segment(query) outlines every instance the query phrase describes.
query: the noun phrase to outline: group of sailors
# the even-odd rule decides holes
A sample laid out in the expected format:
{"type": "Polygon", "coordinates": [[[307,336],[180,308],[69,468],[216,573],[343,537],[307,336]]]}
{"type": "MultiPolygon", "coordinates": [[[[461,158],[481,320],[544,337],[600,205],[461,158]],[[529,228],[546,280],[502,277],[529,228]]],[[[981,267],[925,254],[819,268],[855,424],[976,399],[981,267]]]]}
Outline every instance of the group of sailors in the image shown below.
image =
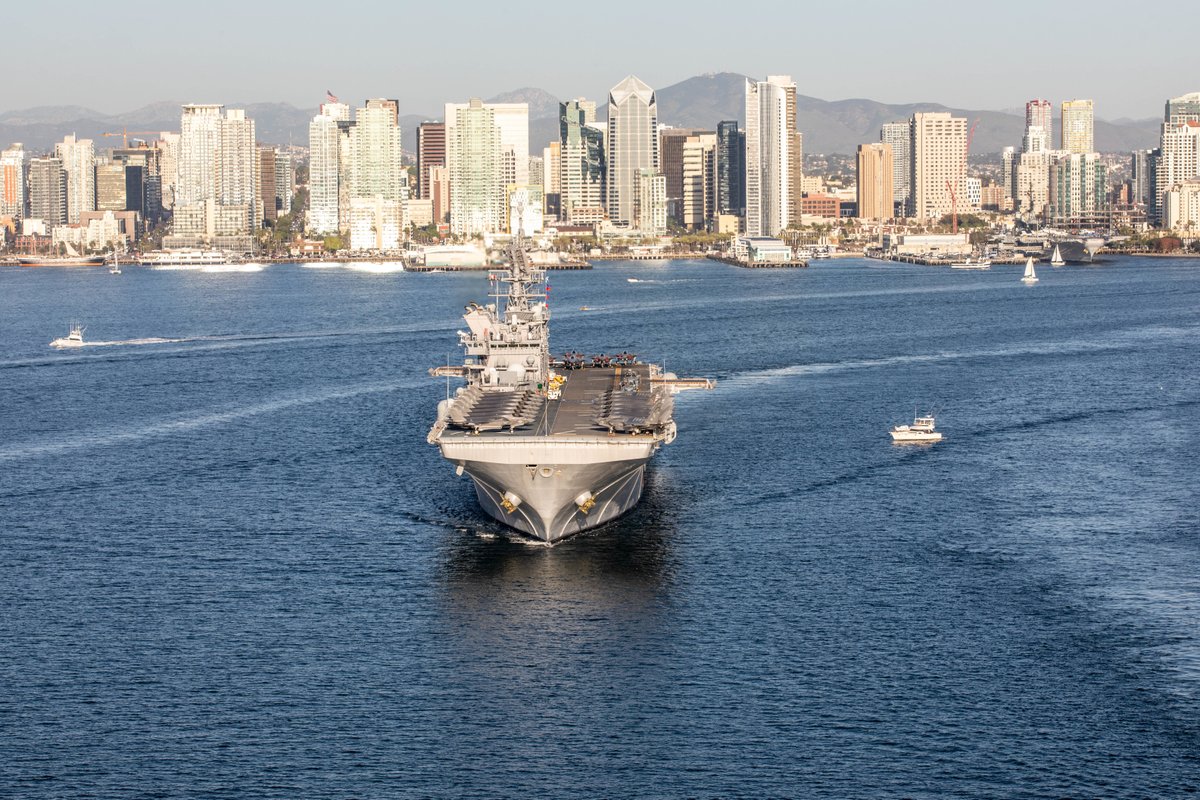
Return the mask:
{"type": "Polygon", "coordinates": [[[588,366],[595,367],[627,366],[636,363],[637,356],[633,353],[623,352],[613,355],[602,354],[590,356],[577,352],[569,351],[563,354],[562,363],[565,369],[580,369],[588,366]]]}

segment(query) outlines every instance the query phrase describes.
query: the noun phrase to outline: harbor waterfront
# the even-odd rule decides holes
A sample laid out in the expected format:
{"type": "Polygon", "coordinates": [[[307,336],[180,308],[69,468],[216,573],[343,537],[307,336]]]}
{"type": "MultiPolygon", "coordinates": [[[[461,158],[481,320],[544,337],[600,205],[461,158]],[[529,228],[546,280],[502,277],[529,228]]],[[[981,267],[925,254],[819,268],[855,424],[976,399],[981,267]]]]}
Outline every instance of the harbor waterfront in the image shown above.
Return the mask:
{"type": "Polygon", "coordinates": [[[1200,607],[1198,518],[1200,259],[1121,258],[1039,271],[1036,286],[1021,285],[1022,266],[998,264],[981,273],[843,257],[801,269],[747,270],[713,261],[611,262],[551,275],[555,346],[591,353],[633,352],[671,373],[716,377],[717,389],[675,397],[679,439],[648,463],[642,501],[619,520],[547,548],[532,544],[487,516],[425,438],[446,389],[426,368],[448,362],[460,309],[487,289],[480,273],[422,274],[358,263],[227,265],[196,270],[0,268],[0,603],[0,795],[32,799],[81,796],[256,797],[434,796],[1177,797],[1200,792],[1200,607]],[[945,439],[932,447],[895,447],[885,431],[932,409],[945,439]],[[82,347],[51,349],[75,319],[87,328],[82,347]]]}

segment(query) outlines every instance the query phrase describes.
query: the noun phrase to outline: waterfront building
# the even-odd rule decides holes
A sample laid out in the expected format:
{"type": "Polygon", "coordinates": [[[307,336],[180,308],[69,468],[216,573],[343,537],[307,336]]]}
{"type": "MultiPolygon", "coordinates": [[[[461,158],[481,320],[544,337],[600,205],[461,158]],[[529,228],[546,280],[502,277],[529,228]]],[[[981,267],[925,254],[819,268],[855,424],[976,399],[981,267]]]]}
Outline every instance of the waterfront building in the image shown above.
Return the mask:
{"type": "Polygon", "coordinates": [[[220,129],[223,106],[218,104],[191,104],[183,106],[177,166],[178,171],[174,213],[173,235],[195,239],[213,235],[212,208],[216,192],[216,172],[220,140],[220,129]]]}
{"type": "Polygon", "coordinates": [[[279,214],[290,214],[295,191],[295,168],[292,153],[286,150],[275,150],[275,204],[279,214]]]}
{"type": "Polygon", "coordinates": [[[775,237],[797,218],[800,182],[802,178],[800,145],[795,112],[796,86],[790,76],[767,76],[765,81],[747,81],[745,87],[746,134],[746,233],[752,237],[775,237]]]}
{"type": "Polygon", "coordinates": [[[431,205],[430,214],[434,223],[438,225],[447,224],[449,220],[450,208],[450,181],[448,168],[444,166],[430,166],[428,177],[430,188],[430,196],[429,200],[431,205]]]}
{"type": "Polygon", "coordinates": [[[680,201],[680,222],[686,229],[697,231],[711,229],[717,216],[717,191],[716,180],[717,136],[712,131],[692,134],[684,140],[681,154],[682,162],[682,185],[680,201]]]}
{"type": "Polygon", "coordinates": [[[450,230],[457,235],[480,235],[500,231],[503,225],[504,195],[497,188],[504,186],[503,177],[501,132],[497,124],[495,109],[476,98],[465,104],[446,104],[447,156],[450,180],[450,230]]]}
{"type": "MultiPolygon", "coordinates": [[[[246,116],[243,109],[229,109],[221,119],[219,128],[220,134],[215,173],[215,217],[213,224],[215,236],[219,238],[235,237],[242,239],[252,236],[259,227],[259,198],[257,189],[258,161],[254,121],[246,116]]],[[[249,249],[250,243],[244,242],[230,249],[249,249]]]]}
{"type": "Polygon", "coordinates": [[[912,189],[911,215],[919,220],[936,222],[952,211],[953,205],[950,187],[960,193],[966,165],[968,128],[966,118],[953,117],[949,112],[915,113],[910,121],[913,149],[910,182],[912,189]]]}
{"type": "Polygon", "coordinates": [[[1154,174],[1159,151],[1151,149],[1133,150],[1130,159],[1131,184],[1129,202],[1146,206],[1148,215],[1154,202],[1154,195],[1155,183],[1154,174]]]}
{"type": "Polygon", "coordinates": [[[128,196],[126,181],[126,168],[123,163],[112,161],[101,161],[96,164],[94,169],[95,175],[96,211],[111,211],[115,212],[127,210],[128,196]]]}
{"type": "Polygon", "coordinates": [[[689,137],[704,132],[700,129],[663,127],[659,128],[659,170],[666,179],[666,186],[668,210],[668,218],[678,224],[682,224],[683,166],[683,147],[689,137]]]}
{"type": "Polygon", "coordinates": [[[1174,183],[1163,195],[1163,227],[1190,238],[1196,238],[1200,233],[1200,177],[1174,183]]]}
{"type": "Polygon", "coordinates": [[[1152,206],[1147,214],[1160,225],[1165,225],[1163,195],[1176,184],[1200,176],[1200,93],[1194,93],[1167,100],[1160,136],[1160,146],[1154,169],[1154,189],[1152,206]]]}
{"type": "Polygon", "coordinates": [[[665,176],[650,167],[637,171],[637,193],[634,214],[634,225],[637,230],[647,235],[660,236],[665,235],[667,228],[667,201],[665,176]]]}
{"type": "Polygon", "coordinates": [[[572,100],[560,103],[560,139],[556,150],[559,169],[557,185],[557,217],[569,224],[587,224],[603,217],[606,169],[603,131],[587,121],[589,113],[594,120],[595,104],[591,103],[591,110],[580,103],[588,101],[572,100]]]}
{"type": "Polygon", "coordinates": [[[434,166],[446,166],[446,126],[444,122],[430,122],[419,123],[417,130],[417,148],[416,159],[417,189],[416,196],[422,199],[430,199],[432,190],[429,181],[429,170],[434,166]]]}
{"type": "Polygon", "coordinates": [[[56,227],[67,224],[67,178],[61,158],[56,157],[30,158],[29,167],[29,219],[41,220],[48,234],[56,227]]]}
{"type": "Polygon", "coordinates": [[[1019,155],[1015,171],[1013,204],[1016,213],[1026,219],[1039,218],[1044,212],[1049,199],[1049,177],[1048,172],[1050,160],[1050,152],[1024,152],[1019,155]]]}
{"type": "Polygon", "coordinates": [[[339,233],[339,222],[341,170],[342,159],[341,150],[343,135],[339,128],[339,123],[349,123],[349,106],[341,103],[324,103],[311,121],[309,127],[309,205],[307,221],[308,232],[312,235],[327,235],[339,233]]]}
{"type": "Polygon", "coordinates": [[[1094,152],[1094,114],[1093,101],[1089,99],[1065,101],[1062,103],[1061,134],[1061,150],[1071,153],[1082,154],[1094,152]]]}
{"type": "Polygon", "coordinates": [[[10,217],[17,220],[23,219],[26,214],[26,197],[25,152],[21,143],[15,143],[0,152],[0,216],[10,217]]]}
{"type": "Polygon", "coordinates": [[[861,144],[857,150],[857,191],[856,196],[858,217],[863,219],[884,220],[894,217],[895,202],[893,153],[890,145],[885,143],[861,144]]]}
{"type": "MultiPolygon", "coordinates": [[[[638,224],[639,216],[637,211],[641,198],[640,185],[649,179],[643,177],[643,172],[658,173],[660,169],[656,97],[652,88],[631,74],[613,87],[609,94],[606,148],[606,210],[613,224],[625,226],[638,224]]],[[[666,191],[664,181],[663,188],[664,199],[666,191]]]]}
{"type": "Polygon", "coordinates": [[[269,222],[274,223],[278,217],[276,183],[276,150],[272,147],[258,147],[257,182],[259,194],[258,203],[261,223],[269,222]]]}
{"type": "Polygon", "coordinates": [[[67,223],[78,224],[84,212],[95,210],[95,186],[94,181],[95,153],[93,139],[77,139],[75,135],[69,135],[55,145],[55,156],[61,160],[66,173],[67,189],[67,223]]]}
{"type": "Polygon", "coordinates": [[[735,119],[718,122],[717,129],[716,172],[718,214],[742,217],[745,213],[745,135],[735,119]]]}
{"type": "Polygon", "coordinates": [[[404,204],[407,199],[407,173],[402,164],[401,130],[398,123],[398,103],[394,100],[377,98],[367,100],[364,106],[356,109],[354,126],[348,132],[348,177],[351,219],[350,248],[356,250],[393,250],[399,248],[405,231],[404,204]],[[363,222],[368,216],[374,221],[369,226],[363,222]]]}
{"type": "Polygon", "coordinates": [[[911,164],[912,150],[911,125],[906,121],[883,123],[880,133],[880,142],[891,147],[893,174],[892,182],[894,211],[888,216],[903,216],[908,205],[911,195],[911,164]]]}
{"type": "MultiPolygon", "coordinates": [[[[156,145],[152,146],[142,143],[127,148],[113,149],[112,161],[123,165],[126,179],[126,211],[136,211],[147,224],[154,225],[163,220],[163,170],[164,150],[156,145]]],[[[97,211],[101,209],[97,198],[97,211]]]]}
{"type": "Polygon", "coordinates": [[[1049,204],[1047,211],[1048,223],[1058,226],[1087,226],[1107,209],[1107,168],[1102,162],[1098,153],[1080,153],[1060,152],[1051,156],[1048,177],[1049,204]]]}
{"type": "Polygon", "coordinates": [[[446,155],[450,178],[451,229],[455,234],[498,233],[507,231],[506,197],[508,185],[529,185],[528,103],[485,103],[476,98],[465,104],[448,103],[445,107],[446,155]],[[468,197],[458,197],[460,187],[469,193],[468,197]],[[491,195],[485,200],[484,193],[491,195]]]}

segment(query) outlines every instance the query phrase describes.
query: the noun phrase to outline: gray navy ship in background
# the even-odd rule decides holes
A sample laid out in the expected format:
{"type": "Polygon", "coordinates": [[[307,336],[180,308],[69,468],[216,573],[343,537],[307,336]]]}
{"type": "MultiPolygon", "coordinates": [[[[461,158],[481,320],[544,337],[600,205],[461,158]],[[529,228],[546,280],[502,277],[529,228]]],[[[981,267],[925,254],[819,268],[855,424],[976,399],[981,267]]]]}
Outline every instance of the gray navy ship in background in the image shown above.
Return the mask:
{"type": "Polygon", "coordinates": [[[464,317],[468,330],[458,332],[465,354],[464,364],[430,369],[431,375],[464,378],[467,384],[439,403],[437,420],[428,436],[429,443],[438,446],[443,457],[473,479],[481,508],[499,521],[549,544],[610,521],[632,508],[642,496],[646,463],[663,445],[673,442],[677,431],[673,416],[673,394],[685,389],[714,388],[709,379],[681,379],[628,353],[589,357],[571,352],[553,360],[549,347],[549,311],[544,290],[545,273],[531,264],[519,239],[509,249],[510,266],[490,274],[493,303],[468,305],[464,317]]]}

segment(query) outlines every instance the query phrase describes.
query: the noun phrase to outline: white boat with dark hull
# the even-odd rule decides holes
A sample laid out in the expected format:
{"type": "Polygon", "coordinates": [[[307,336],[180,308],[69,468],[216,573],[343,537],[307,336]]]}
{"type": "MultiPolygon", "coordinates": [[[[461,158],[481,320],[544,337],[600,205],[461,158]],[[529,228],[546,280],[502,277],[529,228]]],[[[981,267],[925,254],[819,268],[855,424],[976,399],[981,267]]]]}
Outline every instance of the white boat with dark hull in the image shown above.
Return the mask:
{"type": "Polygon", "coordinates": [[[942,440],[943,435],[935,430],[935,418],[932,413],[925,416],[917,416],[911,425],[899,425],[892,428],[890,434],[894,443],[903,444],[934,443],[942,440]]]}
{"type": "Polygon", "coordinates": [[[529,262],[520,242],[510,249],[511,268],[492,271],[494,304],[468,304],[464,317],[468,330],[458,332],[465,354],[464,364],[431,369],[431,375],[464,378],[467,385],[439,404],[438,417],[427,438],[457,470],[472,477],[480,505],[490,516],[541,541],[552,543],[617,518],[638,503],[643,490],[646,462],[663,446],[676,438],[672,395],[683,389],[714,387],[710,379],[681,379],[628,353],[587,357],[573,352],[552,360],[549,350],[549,312],[542,289],[546,273],[529,262]]]}

